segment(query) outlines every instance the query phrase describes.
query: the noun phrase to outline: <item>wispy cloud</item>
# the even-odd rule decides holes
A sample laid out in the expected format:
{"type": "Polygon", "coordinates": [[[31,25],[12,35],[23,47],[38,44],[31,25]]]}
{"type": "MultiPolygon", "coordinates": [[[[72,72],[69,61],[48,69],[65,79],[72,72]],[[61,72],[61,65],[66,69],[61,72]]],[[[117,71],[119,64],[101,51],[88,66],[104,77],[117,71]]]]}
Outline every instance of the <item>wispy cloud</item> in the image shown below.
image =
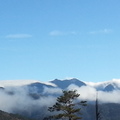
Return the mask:
{"type": "Polygon", "coordinates": [[[60,31],[54,30],[56,31],[52,31],[48,34],[52,36],[57,36],[64,35],[64,33],[60,31]]]}
{"type": "Polygon", "coordinates": [[[103,29],[99,30],[96,30],[84,33],[82,33],[78,31],[64,31],[54,30],[50,32],[49,33],[50,36],[62,36],[71,35],[75,35],[88,34],[96,35],[97,34],[109,34],[113,32],[113,30],[111,29],[103,29]]]}
{"type": "Polygon", "coordinates": [[[113,30],[111,29],[105,29],[101,30],[95,31],[90,31],[89,34],[107,34],[113,32],[113,30]]]}
{"type": "Polygon", "coordinates": [[[33,36],[29,34],[28,34],[10,34],[5,37],[7,38],[29,38],[33,36]]]}
{"type": "Polygon", "coordinates": [[[52,31],[48,34],[51,36],[58,36],[71,35],[75,35],[80,34],[80,32],[72,31],[67,31],[63,32],[65,31],[53,30],[55,31],[52,31]]]}

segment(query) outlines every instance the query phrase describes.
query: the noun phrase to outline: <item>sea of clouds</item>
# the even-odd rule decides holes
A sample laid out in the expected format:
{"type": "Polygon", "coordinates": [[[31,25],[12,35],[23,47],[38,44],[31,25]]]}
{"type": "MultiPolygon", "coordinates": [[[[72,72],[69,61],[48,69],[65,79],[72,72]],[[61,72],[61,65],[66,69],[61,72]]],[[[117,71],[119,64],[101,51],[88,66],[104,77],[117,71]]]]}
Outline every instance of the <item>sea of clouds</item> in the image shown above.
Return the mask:
{"type": "MultiPolygon", "coordinates": [[[[34,112],[39,110],[39,112],[42,111],[42,113],[46,114],[50,114],[46,112],[49,106],[50,108],[56,101],[57,96],[60,96],[62,93],[62,89],[58,88],[52,88],[44,87],[44,89],[39,98],[37,99],[32,98],[29,94],[29,90],[27,86],[26,87],[20,86],[13,86],[11,87],[5,86],[5,88],[3,91],[1,88],[0,93],[0,110],[1,110],[12,113],[16,113],[27,114],[29,117],[34,112]]],[[[85,86],[79,87],[73,84],[66,89],[69,90],[77,90],[77,94],[78,92],[80,95],[78,99],[80,100],[93,101],[95,102],[97,96],[97,98],[99,103],[120,103],[120,90],[114,90],[110,92],[101,91],[97,91],[93,86],[85,86]]],[[[37,91],[33,91],[34,94],[37,91]]]]}

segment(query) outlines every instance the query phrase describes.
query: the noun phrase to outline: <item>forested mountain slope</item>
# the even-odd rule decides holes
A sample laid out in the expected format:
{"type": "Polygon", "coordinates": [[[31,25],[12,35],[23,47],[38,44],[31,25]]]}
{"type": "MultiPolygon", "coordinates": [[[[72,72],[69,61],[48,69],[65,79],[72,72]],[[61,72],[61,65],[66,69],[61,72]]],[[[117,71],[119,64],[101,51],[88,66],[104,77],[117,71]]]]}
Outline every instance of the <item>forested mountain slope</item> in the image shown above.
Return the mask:
{"type": "Polygon", "coordinates": [[[15,114],[8,113],[0,110],[0,120],[31,120],[29,119],[28,119],[19,115],[15,114]]]}

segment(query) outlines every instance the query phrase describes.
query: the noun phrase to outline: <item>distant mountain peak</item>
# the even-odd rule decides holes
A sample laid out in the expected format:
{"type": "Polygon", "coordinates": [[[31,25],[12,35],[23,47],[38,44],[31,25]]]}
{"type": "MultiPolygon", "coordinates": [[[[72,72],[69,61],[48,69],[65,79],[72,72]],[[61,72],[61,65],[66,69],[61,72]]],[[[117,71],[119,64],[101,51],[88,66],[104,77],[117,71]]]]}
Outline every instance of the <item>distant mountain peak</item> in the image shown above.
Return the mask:
{"type": "Polygon", "coordinates": [[[62,89],[66,89],[69,85],[74,84],[80,87],[87,84],[85,84],[85,83],[75,78],[70,79],[68,80],[69,79],[62,80],[56,79],[52,81],[49,81],[54,84],[58,87],[62,89]]]}
{"type": "Polygon", "coordinates": [[[114,90],[115,89],[113,85],[112,84],[108,84],[104,89],[104,91],[109,92],[114,90]]]}

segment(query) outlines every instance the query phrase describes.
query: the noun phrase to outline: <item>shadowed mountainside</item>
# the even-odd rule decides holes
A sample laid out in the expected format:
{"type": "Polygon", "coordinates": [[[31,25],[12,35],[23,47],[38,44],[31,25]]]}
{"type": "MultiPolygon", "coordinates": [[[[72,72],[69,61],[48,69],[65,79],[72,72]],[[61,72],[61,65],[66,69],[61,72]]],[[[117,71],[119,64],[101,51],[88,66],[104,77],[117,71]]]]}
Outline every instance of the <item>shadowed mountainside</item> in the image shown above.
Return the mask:
{"type": "Polygon", "coordinates": [[[58,85],[56,86],[62,89],[66,89],[69,85],[73,84],[79,86],[79,87],[84,86],[85,86],[87,85],[83,82],[75,78],[68,80],[62,80],[56,79],[52,81],[49,82],[56,84],[54,85],[58,85]]]}
{"type": "Polygon", "coordinates": [[[0,110],[0,120],[32,120],[27,118],[26,118],[19,115],[15,114],[8,113],[0,110]]]}

